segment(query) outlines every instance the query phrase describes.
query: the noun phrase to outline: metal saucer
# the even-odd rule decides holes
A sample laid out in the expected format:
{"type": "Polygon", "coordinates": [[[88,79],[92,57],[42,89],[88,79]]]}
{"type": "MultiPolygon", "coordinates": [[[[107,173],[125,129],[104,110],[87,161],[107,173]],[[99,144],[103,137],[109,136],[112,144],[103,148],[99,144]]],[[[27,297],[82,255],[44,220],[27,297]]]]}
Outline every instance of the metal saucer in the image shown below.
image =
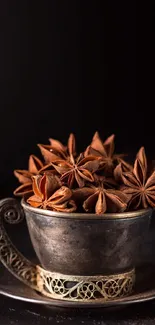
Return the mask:
{"type": "Polygon", "coordinates": [[[132,304],[149,301],[155,299],[155,264],[144,264],[136,270],[136,286],[133,294],[128,297],[123,298],[111,301],[104,302],[98,302],[100,301],[86,303],[82,302],[72,302],[53,299],[49,299],[39,294],[30,288],[25,285],[14,277],[0,264],[0,294],[14,299],[31,303],[39,304],[47,306],[56,307],[82,308],[99,308],[120,307],[132,304]]]}

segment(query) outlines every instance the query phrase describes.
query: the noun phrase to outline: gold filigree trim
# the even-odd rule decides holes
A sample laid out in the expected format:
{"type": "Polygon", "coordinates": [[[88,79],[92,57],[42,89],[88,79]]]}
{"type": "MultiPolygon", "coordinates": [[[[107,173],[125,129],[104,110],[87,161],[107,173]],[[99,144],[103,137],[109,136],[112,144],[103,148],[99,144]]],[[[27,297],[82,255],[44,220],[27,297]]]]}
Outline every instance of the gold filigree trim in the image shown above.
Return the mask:
{"type": "Polygon", "coordinates": [[[106,301],[113,300],[130,295],[133,290],[133,288],[135,281],[135,268],[126,273],[113,275],[108,275],[104,276],[100,275],[92,276],[81,276],[65,275],[57,273],[53,273],[48,271],[44,269],[37,265],[37,286],[39,290],[42,294],[46,296],[54,299],[58,299],[74,301],[83,301],[83,302],[99,300],[104,302],[106,301]]]}
{"type": "Polygon", "coordinates": [[[24,217],[24,213],[20,204],[15,199],[9,198],[0,201],[0,260],[11,273],[20,280],[33,289],[50,298],[72,301],[77,301],[90,302],[101,301],[105,302],[110,300],[114,300],[118,298],[122,298],[131,294],[132,292],[135,281],[135,270],[133,269],[127,273],[103,276],[77,276],[54,273],[48,271],[26,259],[16,248],[12,243],[7,234],[4,227],[3,220],[9,223],[15,224],[20,222],[24,217]]]}

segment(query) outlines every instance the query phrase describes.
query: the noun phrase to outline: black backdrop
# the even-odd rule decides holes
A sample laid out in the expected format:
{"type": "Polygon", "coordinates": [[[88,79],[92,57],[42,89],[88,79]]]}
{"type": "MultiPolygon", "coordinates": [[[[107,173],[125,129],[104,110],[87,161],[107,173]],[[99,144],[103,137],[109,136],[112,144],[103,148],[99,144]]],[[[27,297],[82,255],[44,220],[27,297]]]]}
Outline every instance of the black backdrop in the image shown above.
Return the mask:
{"type": "Polygon", "coordinates": [[[47,143],[49,137],[58,138],[65,142],[71,130],[76,134],[78,146],[80,150],[89,143],[93,133],[98,129],[104,138],[112,133],[116,133],[116,141],[117,151],[128,151],[135,153],[141,145],[145,146],[149,156],[155,157],[155,138],[153,113],[154,107],[154,25],[154,8],[148,1],[142,9],[142,3],[136,9],[136,2],[100,1],[43,1],[39,2],[17,1],[1,1],[0,7],[0,30],[1,34],[0,53],[0,132],[1,159],[0,190],[1,197],[10,196],[17,183],[12,173],[14,168],[26,168],[29,153],[39,154],[36,143],[47,143]]]}

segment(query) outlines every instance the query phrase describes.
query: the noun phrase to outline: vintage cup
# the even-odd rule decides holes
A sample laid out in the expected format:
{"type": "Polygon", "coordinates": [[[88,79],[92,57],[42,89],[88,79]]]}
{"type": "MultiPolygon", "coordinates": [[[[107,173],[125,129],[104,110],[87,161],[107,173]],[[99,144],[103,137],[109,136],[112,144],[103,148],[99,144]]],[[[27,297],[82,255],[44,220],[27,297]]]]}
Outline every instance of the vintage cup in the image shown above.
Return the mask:
{"type": "Polygon", "coordinates": [[[152,209],[147,209],[131,212],[115,213],[111,213],[100,215],[89,213],[65,213],[46,210],[31,207],[23,199],[20,205],[17,200],[10,198],[0,201],[0,260],[13,275],[35,290],[52,299],[58,299],[72,301],[92,302],[101,301],[110,301],[130,295],[133,290],[135,282],[135,270],[140,252],[141,246],[145,239],[148,232],[152,209]],[[20,221],[26,215],[27,225],[32,244],[41,265],[36,265],[31,262],[21,255],[13,245],[5,232],[3,224],[3,219],[8,222],[15,223],[20,221]]]}

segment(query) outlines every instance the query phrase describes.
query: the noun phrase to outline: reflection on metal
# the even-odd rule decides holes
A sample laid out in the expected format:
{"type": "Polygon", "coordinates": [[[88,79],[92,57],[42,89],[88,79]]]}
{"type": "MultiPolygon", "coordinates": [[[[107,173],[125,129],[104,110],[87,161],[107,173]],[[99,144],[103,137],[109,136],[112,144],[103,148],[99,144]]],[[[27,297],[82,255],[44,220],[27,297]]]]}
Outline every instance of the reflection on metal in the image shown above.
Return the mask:
{"type": "Polygon", "coordinates": [[[102,276],[80,276],[66,275],[54,273],[45,270],[39,266],[35,265],[28,260],[21,254],[18,251],[11,242],[3,226],[3,218],[6,222],[13,223],[18,223],[23,219],[24,215],[21,205],[14,199],[5,199],[0,202],[0,260],[9,271],[16,277],[30,287],[50,298],[72,301],[80,301],[84,302],[97,301],[102,301],[104,302],[113,300],[127,296],[132,292],[135,280],[135,271],[134,269],[128,272],[122,274],[102,276]]]}

